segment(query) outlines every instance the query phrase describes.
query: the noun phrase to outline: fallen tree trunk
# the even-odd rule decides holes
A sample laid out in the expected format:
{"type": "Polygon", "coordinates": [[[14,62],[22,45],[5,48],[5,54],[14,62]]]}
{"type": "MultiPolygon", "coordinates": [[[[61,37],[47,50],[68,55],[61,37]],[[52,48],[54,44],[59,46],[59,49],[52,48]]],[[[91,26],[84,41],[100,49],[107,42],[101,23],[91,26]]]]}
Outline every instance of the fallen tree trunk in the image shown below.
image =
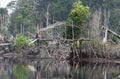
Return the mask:
{"type": "Polygon", "coordinates": [[[13,43],[1,43],[0,46],[8,46],[12,44],[13,43]]]}
{"type": "Polygon", "coordinates": [[[109,33],[113,34],[114,35],[120,39],[120,35],[106,27],[103,26],[102,29],[107,29],[109,33]]]}

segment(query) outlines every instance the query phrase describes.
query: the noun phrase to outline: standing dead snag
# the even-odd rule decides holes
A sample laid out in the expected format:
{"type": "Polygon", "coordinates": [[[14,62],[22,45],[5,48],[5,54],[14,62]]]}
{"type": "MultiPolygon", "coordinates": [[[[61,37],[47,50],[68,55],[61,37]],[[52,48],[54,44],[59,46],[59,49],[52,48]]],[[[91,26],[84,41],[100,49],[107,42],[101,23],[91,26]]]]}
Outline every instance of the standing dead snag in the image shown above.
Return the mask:
{"type": "Polygon", "coordinates": [[[2,43],[4,41],[4,37],[0,34],[0,43],[2,43]]]}

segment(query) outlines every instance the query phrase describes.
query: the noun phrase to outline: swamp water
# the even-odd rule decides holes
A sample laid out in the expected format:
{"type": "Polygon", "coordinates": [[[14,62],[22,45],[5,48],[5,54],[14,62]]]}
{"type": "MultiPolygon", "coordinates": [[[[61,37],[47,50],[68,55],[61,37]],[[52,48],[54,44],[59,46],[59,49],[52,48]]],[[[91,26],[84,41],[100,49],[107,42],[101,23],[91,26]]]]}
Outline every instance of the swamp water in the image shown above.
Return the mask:
{"type": "Polygon", "coordinates": [[[112,63],[103,63],[81,62],[78,63],[74,62],[70,62],[66,60],[61,60],[63,61],[52,59],[13,59],[3,59],[1,60],[0,61],[0,79],[119,79],[120,75],[120,64],[112,63]]]}

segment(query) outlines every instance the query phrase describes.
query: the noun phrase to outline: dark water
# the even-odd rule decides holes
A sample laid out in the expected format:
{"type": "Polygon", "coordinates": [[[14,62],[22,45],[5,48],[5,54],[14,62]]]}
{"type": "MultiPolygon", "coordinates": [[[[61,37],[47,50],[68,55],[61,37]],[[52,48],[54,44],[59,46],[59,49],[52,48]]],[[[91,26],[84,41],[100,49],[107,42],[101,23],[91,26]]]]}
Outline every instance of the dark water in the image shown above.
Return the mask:
{"type": "Polygon", "coordinates": [[[103,63],[81,62],[71,62],[64,60],[60,61],[60,60],[49,59],[51,60],[46,59],[42,60],[38,59],[13,59],[3,59],[1,60],[0,61],[0,79],[119,79],[120,71],[120,64],[110,63],[103,63]]]}

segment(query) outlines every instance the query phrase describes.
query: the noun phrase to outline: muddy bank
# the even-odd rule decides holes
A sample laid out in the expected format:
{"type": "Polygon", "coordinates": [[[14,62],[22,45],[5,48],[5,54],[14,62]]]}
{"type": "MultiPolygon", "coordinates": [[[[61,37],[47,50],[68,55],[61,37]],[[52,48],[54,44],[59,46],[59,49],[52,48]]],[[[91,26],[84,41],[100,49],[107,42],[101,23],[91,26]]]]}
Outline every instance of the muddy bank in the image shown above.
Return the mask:
{"type": "Polygon", "coordinates": [[[115,46],[103,44],[100,43],[102,42],[94,41],[95,42],[91,41],[85,41],[81,42],[79,46],[64,46],[66,45],[62,46],[63,45],[59,46],[55,45],[51,46],[53,45],[45,46],[28,46],[23,48],[19,48],[11,44],[12,45],[0,47],[0,57],[11,58],[24,58],[22,57],[31,58],[37,58],[50,59],[65,60],[63,59],[71,60],[75,60],[86,59],[95,58],[112,59],[120,59],[120,46],[115,46]]]}
{"type": "Polygon", "coordinates": [[[64,60],[68,57],[69,53],[68,55],[69,52],[63,51],[62,52],[63,48],[61,49],[59,48],[58,50],[58,47],[54,46],[47,46],[49,47],[45,46],[32,46],[21,48],[20,49],[16,47],[11,45],[12,46],[7,47],[9,46],[2,47],[0,53],[1,60],[3,58],[15,59],[20,58],[35,59],[45,59],[60,60],[64,60]]]}

